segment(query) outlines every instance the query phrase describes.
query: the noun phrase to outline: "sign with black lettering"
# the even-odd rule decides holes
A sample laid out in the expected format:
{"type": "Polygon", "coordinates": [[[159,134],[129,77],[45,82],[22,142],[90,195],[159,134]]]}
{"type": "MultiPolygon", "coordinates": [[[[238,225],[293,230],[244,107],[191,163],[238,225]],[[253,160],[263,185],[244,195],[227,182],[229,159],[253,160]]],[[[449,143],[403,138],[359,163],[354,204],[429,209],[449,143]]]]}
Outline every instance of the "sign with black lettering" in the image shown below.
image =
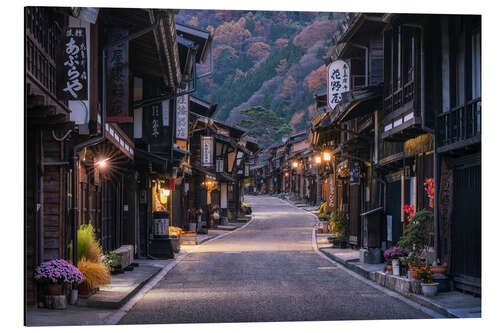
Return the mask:
{"type": "Polygon", "coordinates": [[[202,136],[201,139],[201,162],[202,166],[207,167],[211,167],[213,164],[213,152],[214,138],[210,136],[202,136]]]}
{"type": "MultiPolygon", "coordinates": [[[[128,42],[124,42],[111,48],[107,52],[106,62],[107,92],[107,122],[133,123],[133,118],[129,114],[129,47],[128,42]]],[[[128,31],[124,29],[110,28],[108,31],[108,42],[116,41],[128,35],[128,31]]]]}
{"type": "Polygon", "coordinates": [[[61,63],[57,65],[57,98],[61,100],[88,100],[88,83],[87,60],[86,29],[82,28],[68,27],[63,38],[63,44],[58,54],[61,55],[57,61],[61,63]]]}
{"type": "Polygon", "coordinates": [[[337,60],[328,65],[327,91],[328,103],[329,107],[333,110],[338,103],[341,102],[342,94],[343,93],[350,90],[350,69],[348,65],[345,61],[341,60],[337,60]]]}
{"type": "Polygon", "coordinates": [[[177,97],[176,114],[176,138],[179,139],[187,140],[188,136],[188,108],[189,94],[182,95],[184,96],[177,97]]]}

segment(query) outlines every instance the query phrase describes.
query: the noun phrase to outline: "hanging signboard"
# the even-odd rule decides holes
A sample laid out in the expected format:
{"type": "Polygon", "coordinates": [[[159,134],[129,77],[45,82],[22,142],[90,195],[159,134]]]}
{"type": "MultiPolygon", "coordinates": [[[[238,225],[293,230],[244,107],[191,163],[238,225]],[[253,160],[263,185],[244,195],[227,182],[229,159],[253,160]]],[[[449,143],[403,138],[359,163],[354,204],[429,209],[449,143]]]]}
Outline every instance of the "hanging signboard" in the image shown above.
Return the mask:
{"type": "MultiPolygon", "coordinates": [[[[113,47],[107,51],[106,73],[107,79],[107,122],[133,123],[133,117],[129,116],[129,69],[128,65],[129,57],[129,46],[127,41],[113,47]]],[[[116,41],[128,35],[128,31],[124,29],[112,28],[108,30],[108,42],[116,41]]]]}
{"type": "Polygon", "coordinates": [[[146,139],[148,143],[152,143],[159,142],[162,132],[162,117],[161,110],[162,104],[155,104],[144,108],[144,131],[143,135],[146,139]]]}
{"type": "Polygon", "coordinates": [[[162,114],[163,126],[169,126],[169,116],[170,104],[170,100],[165,100],[167,101],[162,101],[162,114]]]}
{"type": "Polygon", "coordinates": [[[202,136],[201,139],[201,162],[202,166],[207,167],[211,167],[213,163],[213,148],[214,138],[210,136],[202,136]]]}
{"type": "Polygon", "coordinates": [[[188,136],[188,108],[189,94],[182,95],[184,96],[177,97],[176,110],[176,138],[179,139],[187,140],[188,136]]]}
{"type": "Polygon", "coordinates": [[[349,180],[351,184],[360,184],[360,166],[358,162],[354,162],[352,167],[350,168],[349,173],[349,180]]]}
{"type": "Polygon", "coordinates": [[[81,27],[68,27],[63,38],[63,45],[59,51],[60,57],[58,62],[62,63],[57,66],[57,98],[61,100],[88,100],[88,94],[87,50],[86,37],[86,29],[81,27]]]}
{"type": "Polygon", "coordinates": [[[336,60],[330,64],[328,68],[327,88],[328,106],[333,110],[337,104],[341,101],[342,93],[350,90],[350,70],[348,65],[345,61],[341,60],[336,60]]]}
{"type": "Polygon", "coordinates": [[[247,163],[245,163],[245,167],[244,174],[245,177],[249,177],[249,164],[247,163]]]}

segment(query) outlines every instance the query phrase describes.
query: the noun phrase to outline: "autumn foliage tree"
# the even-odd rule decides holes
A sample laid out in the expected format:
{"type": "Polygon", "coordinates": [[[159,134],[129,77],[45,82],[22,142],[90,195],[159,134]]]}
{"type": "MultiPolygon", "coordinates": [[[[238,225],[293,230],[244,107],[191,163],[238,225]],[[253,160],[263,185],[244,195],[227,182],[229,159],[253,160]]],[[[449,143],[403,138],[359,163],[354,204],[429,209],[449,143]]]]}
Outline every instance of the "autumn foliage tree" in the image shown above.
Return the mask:
{"type": "Polygon", "coordinates": [[[275,46],[279,48],[286,47],[288,44],[288,39],[284,38],[278,38],[274,43],[275,46]]]}
{"type": "Polygon", "coordinates": [[[336,28],[336,23],[333,21],[326,20],[322,21],[319,21],[312,24],[303,29],[298,35],[296,35],[293,41],[294,45],[307,49],[314,45],[318,41],[323,41],[329,38],[336,28]]]}
{"type": "Polygon", "coordinates": [[[250,45],[247,51],[247,55],[252,58],[258,60],[260,60],[266,57],[270,54],[270,46],[267,44],[263,42],[255,42],[250,45]]]}
{"type": "Polygon", "coordinates": [[[215,33],[214,39],[218,45],[229,45],[238,50],[247,40],[251,35],[249,31],[245,27],[245,20],[242,16],[238,21],[234,21],[226,22],[220,25],[216,28],[215,33]]]}
{"type": "Polygon", "coordinates": [[[306,79],[308,84],[309,91],[313,92],[318,90],[326,85],[327,79],[327,69],[326,65],[322,65],[317,69],[311,72],[306,79]]]}

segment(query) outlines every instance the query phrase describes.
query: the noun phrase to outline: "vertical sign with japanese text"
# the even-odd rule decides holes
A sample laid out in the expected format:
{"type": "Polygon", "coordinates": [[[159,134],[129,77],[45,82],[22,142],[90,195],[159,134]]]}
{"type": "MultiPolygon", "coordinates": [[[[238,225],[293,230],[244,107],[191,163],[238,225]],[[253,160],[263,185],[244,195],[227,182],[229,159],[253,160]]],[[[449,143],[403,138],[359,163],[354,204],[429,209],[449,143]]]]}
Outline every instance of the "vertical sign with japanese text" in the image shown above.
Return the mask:
{"type": "Polygon", "coordinates": [[[210,136],[202,136],[201,139],[201,163],[203,167],[211,167],[213,163],[213,148],[214,138],[210,136]]]}
{"type": "MultiPolygon", "coordinates": [[[[133,123],[133,118],[129,114],[129,46],[128,42],[124,42],[111,48],[107,52],[106,70],[107,82],[107,122],[133,123]]],[[[125,29],[112,28],[108,30],[108,42],[116,41],[128,35],[128,31],[125,29]]]]}
{"type": "Polygon", "coordinates": [[[176,138],[179,139],[187,140],[188,136],[188,108],[189,94],[182,95],[184,96],[177,97],[176,104],[176,138]]]}
{"type": "Polygon", "coordinates": [[[63,38],[63,44],[59,52],[61,56],[60,60],[61,64],[57,66],[57,98],[61,100],[88,100],[88,83],[87,60],[86,29],[79,27],[68,27],[63,38]]]}
{"type": "Polygon", "coordinates": [[[337,104],[341,101],[342,93],[350,90],[350,70],[348,65],[345,61],[341,60],[336,60],[330,64],[328,68],[327,88],[328,106],[333,110],[337,104]]]}
{"type": "Polygon", "coordinates": [[[162,104],[155,104],[144,108],[144,124],[143,135],[149,143],[154,143],[159,142],[162,132],[162,104]]]}

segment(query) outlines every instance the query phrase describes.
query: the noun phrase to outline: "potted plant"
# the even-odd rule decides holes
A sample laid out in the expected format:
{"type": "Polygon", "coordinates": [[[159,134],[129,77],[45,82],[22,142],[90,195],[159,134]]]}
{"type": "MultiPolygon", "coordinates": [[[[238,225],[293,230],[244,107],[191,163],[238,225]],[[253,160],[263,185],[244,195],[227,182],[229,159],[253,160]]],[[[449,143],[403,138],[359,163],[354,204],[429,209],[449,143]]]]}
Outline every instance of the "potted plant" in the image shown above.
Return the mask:
{"type": "Polygon", "coordinates": [[[387,261],[391,260],[390,261],[392,262],[392,266],[393,274],[398,276],[400,275],[399,264],[399,259],[408,255],[409,253],[408,251],[404,249],[400,249],[400,248],[396,246],[397,247],[392,247],[384,252],[384,259],[387,261]]]}
{"type": "Polygon", "coordinates": [[[408,250],[413,251],[417,254],[420,254],[423,248],[431,242],[430,238],[432,226],[433,212],[427,209],[423,209],[418,211],[412,216],[399,241],[397,245],[401,248],[408,250]]]}
{"type": "Polygon", "coordinates": [[[330,229],[333,234],[334,232],[336,236],[336,240],[333,245],[335,246],[343,248],[347,247],[346,239],[347,227],[347,216],[341,211],[333,211],[330,217],[330,229]]]}
{"type": "Polygon", "coordinates": [[[422,292],[424,296],[434,296],[436,295],[438,291],[438,287],[439,283],[433,281],[432,273],[431,272],[429,266],[425,265],[427,266],[420,267],[416,269],[416,271],[417,279],[422,281],[421,282],[422,292]]]}
{"type": "MultiPolygon", "coordinates": [[[[55,259],[43,263],[35,268],[34,278],[38,283],[47,285],[47,291],[49,296],[58,296],[63,295],[64,285],[78,286],[83,280],[83,276],[79,269],[65,260],[63,259],[55,259]]],[[[72,304],[75,297],[72,292],[70,304],[72,304]]]]}
{"type": "MultiPolygon", "coordinates": [[[[96,238],[93,226],[90,224],[85,224],[80,227],[77,234],[77,241],[78,268],[83,276],[83,282],[78,285],[78,291],[81,296],[88,296],[100,285],[110,283],[110,273],[108,268],[103,261],[102,249],[96,238]]],[[[70,249],[70,256],[71,258],[73,249],[71,244],[70,249]]]]}
{"type": "Polygon", "coordinates": [[[117,274],[123,272],[121,264],[121,256],[112,251],[109,252],[103,256],[102,263],[107,267],[111,274],[117,274]]]}
{"type": "Polygon", "coordinates": [[[80,295],[84,297],[88,297],[98,286],[110,283],[110,275],[109,271],[106,266],[102,264],[89,261],[84,258],[78,262],[78,268],[82,273],[84,278],[83,282],[79,286],[79,291],[80,295]]]}
{"type": "Polygon", "coordinates": [[[415,273],[416,268],[417,268],[422,266],[421,261],[422,260],[413,253],[411,253],[406,259],[406,260],[408,267],[408,278],[411,279],[417,279],[416,272],[415,273]]]}
{"type": "Polygon", "coordinates": [[[384,269],[386,273],[387,271],[387,274],[392,275],[392,263],[391,261],[387,261],[386,260],[385,265],[384,269]]]}

